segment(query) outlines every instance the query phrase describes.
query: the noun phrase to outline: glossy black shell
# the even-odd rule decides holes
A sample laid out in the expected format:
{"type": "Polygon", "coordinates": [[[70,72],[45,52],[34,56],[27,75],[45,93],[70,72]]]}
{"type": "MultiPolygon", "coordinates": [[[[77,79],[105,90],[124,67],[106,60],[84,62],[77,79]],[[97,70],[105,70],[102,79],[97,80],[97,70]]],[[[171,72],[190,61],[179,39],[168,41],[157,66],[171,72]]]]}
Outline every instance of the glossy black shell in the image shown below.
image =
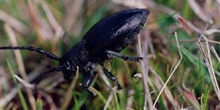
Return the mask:
{"type": "Polygon", "coordinates": [[[133,42],[133,41],[143,26],[146,21],[149,14],[150,13],[148,9],[128,9],[114,14],[106,18],[105,18],[93,26],[85,35],[82,41],[85,45],[86,50],[90,53],[91,56],[96,56],[101,54],[107,50],[109,50],[117,52],[121,51],[123,49],[133,42]]]}
{"type": "MultiPolygon", "coordinates": [[[[148,9],[126,9],[128,10],[121,11],[110,16],[106,18],[105,18],[94,25],[85,35],[81,41],[76,44],[63,55],[60,59],[60,65],[65,65],[66,69],[62,70],[64,74],[64,78],[69,81],[71,81],[72,80],[76,70],[76,66],[78,66],[80,70],[84,73],[91,75],[92,73],[91,74],[92,69],[88,69],[90,64],[91,65],[96,64],[101,64],[107,59],[112,57],[109,57],[109,53],[106,51],[112,51],[117,53],[126,47],[133,42],[133,41],[140,31],[144,25],[150,12],[149,11],[148,9]]],[[[87,82],[89,82],[88,79],[87,82]]]]}

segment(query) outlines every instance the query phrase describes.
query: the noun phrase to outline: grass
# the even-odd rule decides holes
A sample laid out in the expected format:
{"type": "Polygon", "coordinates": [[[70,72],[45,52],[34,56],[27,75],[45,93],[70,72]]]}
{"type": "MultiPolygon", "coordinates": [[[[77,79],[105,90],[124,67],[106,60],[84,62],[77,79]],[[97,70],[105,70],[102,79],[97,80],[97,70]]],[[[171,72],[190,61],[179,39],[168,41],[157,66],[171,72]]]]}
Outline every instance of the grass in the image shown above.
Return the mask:
{"type": "Polygon", "coordinates": [[[12,78],[18,92],[18,95],[21,102],[22,108],[24,110],[28,110],[28,107],[23,94],[20,87],[19,88],[19,84],[14,75],[14,72],[9,62],[7,60],[7,64],[8,66],[10,71],[10,75],[12,78]]]}
{"type": "Polygon", "coordinates": [[[42,48],[55,54],[60,56],[80,40],[87,31],[98,21],[111,13],[131,7],[142,7],[149,8],[151,13],[145,26],[138,37],[137,41],[132,45],[123,50],[121,53],[130,56],[143,56],[144,60],[140,62],[127,62],[116,58],[105,62],[105,67],[115,75],[123,86],[123,90],[116,90],[114,82],[110,81],[103,73],[99,66],[96,67],[96,73],[91,89],[98,95],[92,96],[82,87],[84,76],[79,73],[71,84],[67,83],[63,78],[61,72],[53,74],[42,80],[38,86],[39,90],[37,93],[33,88],[28,82],[34,81],[35,77],[50,67],[57,66],[59,62],[55,62],[33,52],[23,51],[14,52],[9,50],[0,50],[0,74],[1,78],[0,109],[70,109],[75,110],[79,109],[94,110],[106,109],[111,110],[127,110],[158,109],[199,109],[203,110],[210,109],[219,109],[220,94],[219,85],[219,66],[220,62],[219,53],[219,16],[219,8],[217,1],[203,1],[195,2],[183,0],[170,0],[166,2],[162,0],[148,1],[134,0],[135,3],[131,3],[133,0],[128,1],[122,0],[91,0],[87,1],[77,0],[56,1],[52,0],[36,2],[32,0],[25,1],[3,0],[0,3],[0,46],[7,45],[33,46],[42,48]]]}

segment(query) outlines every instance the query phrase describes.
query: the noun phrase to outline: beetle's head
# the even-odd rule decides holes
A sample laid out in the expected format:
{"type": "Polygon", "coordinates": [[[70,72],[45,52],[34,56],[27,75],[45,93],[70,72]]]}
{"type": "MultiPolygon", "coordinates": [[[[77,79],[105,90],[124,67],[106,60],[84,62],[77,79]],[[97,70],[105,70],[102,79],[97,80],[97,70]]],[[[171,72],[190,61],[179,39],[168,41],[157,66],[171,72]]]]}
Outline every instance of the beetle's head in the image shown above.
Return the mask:
{"type": "Polygon", "coordinates": [[[71,82],[73,79],[75,75],[77,68],[75,65],[68,61],[67,61],[63,63],[61,62],[60,61],[60,65],[64,67],[63,71],[62,69],[63,74],[63,78],[64,77],[66,81],[71,82]]]}

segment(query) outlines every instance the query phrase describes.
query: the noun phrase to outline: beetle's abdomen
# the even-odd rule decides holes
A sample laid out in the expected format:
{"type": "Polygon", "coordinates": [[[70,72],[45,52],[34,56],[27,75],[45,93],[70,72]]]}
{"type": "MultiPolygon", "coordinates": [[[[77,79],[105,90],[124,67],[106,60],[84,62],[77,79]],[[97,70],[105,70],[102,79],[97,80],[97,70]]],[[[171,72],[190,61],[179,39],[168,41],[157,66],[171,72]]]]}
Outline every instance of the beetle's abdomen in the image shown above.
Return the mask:
{"type": "Polygon", "coordinates": [[[129,9],[117,13],[110,16],[102,20],[92,27],[86,34],[83,39],[83,41],[88,52],[92,55],[96,55],[100,53],[107,51],[105,50],[110,50],[118,52],[125,48],[127,45],[131,44],[137,35],[140,31],[146,21],[149,14],[149,10],[147,9],[129,9]]]}

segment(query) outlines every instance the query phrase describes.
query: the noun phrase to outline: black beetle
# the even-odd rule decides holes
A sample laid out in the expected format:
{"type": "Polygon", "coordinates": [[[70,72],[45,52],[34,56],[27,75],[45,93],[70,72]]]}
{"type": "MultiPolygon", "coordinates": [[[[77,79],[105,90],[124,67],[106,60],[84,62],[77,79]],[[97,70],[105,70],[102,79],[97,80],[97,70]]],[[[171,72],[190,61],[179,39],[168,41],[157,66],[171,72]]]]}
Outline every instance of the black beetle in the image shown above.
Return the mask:
{"type": "Polygon", "coordinates": [[[64,76],[65,80],[70,81],[74,78],[76,71],[77,65],[80,71],[86,74],[86,78],[84,82],[84,87],[88,89],[93,78],[94,74],[93,72],[94,64],[100,64],[102,67],[104,72],[110,80],[117,82],[116,83],[119,89],[121,86],[116,77],[103,66],[103,62],[107,59],[114,57],[120,58],[124,60],[139,61],[143,57],[130,57],[117,53],[119,52],[133,42],[136,37],[144,25],[150,12],[148,9],[128,9],[116,13],[100,21],[93,26],[85,35],[81,41],[76,44],[61,57],[57,57],[57,56],[51,53],[38,48],[27,46],[14,46],[16,47],[8,46],[4,46],[0,47],[0,49],[14,49],[34,51],[47,56],[48,58],[59,61],[59,66],[55,67],[49,69],[38,77],[38,82],[49,73],[54,72],[62,71],[64,76]]]}

